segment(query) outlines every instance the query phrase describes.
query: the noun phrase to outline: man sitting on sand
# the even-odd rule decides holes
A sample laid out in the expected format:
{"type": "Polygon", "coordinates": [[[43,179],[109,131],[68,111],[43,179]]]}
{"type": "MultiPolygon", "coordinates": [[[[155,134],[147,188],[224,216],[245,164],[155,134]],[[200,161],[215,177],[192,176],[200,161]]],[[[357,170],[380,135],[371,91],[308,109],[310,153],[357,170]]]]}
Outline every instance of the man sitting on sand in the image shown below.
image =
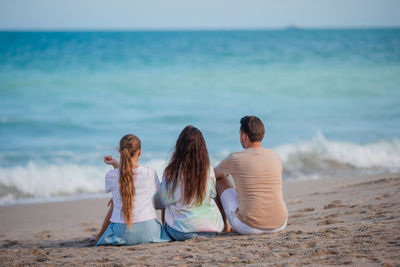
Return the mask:
{"type": "Polygon", "coordinates": [[[262,122],[257,116],[245,116],[240,121],[241,125],[240,130],[240,141],[245,150],[240,152],[232,153],[219,164],[215,169],[215,173],[217,180],[217,191],[221,201],[226,217],[224,216],[226,232],[231,230],[227,223],[226,218],[234,230],[241,234],[254,234],[273,233],[284,229],[287,223],[288,213],[282,194],[282,166],[279,156],[271,150],[264,148],[260,145],[266,131],[262,122]],[[236,190],[228,179],[228,175],[232,175],[236,188],[236,190]]]}

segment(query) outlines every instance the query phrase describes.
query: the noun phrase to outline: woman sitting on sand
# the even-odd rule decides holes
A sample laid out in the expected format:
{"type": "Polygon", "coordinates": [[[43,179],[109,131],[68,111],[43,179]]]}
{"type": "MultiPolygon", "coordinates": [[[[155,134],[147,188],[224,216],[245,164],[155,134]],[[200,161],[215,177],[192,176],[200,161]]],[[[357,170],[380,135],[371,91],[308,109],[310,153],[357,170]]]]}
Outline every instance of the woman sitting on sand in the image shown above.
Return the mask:
{"type": "Polygon", "coordinates": [[[114,170],[110,170],[106,175],[105,180],[105,192],[112,192],[112,202],[113,204],[112,213],[107,216],[103,225],[103,228],[99,235],[99,239],[96,245],[131,245],[154,242],[172,241],[160,223],[156,219],[156,215],[154,207],[154,195],[158,186],[159,188],[159,181],[156,173],[151,167],[138,166],[138,161],[141,155],[141,142],[139,138],[131,134],[121,137],[119,150],[120,154],[120,164],[110,156],[104,156],[104,163],[114,166],[114,170]]]}
{"type": "Polygon", "coordinates": [[[156,195],[156,203],[159,208],[165,208],[165,227],[170,236],[175,240],[181,241],[201,235],[214,235],[224,229],[224,223],[221,214],[216,204],[213,199],[216,197],[216,180],[213,168],[210,165],[208,153],[205,141],[200,131],[196,128],[192,126],[187,126],[182,131],[176,143],[175,150],[169,163],[164,172],[163,180],[161,186],[156,195]]]}

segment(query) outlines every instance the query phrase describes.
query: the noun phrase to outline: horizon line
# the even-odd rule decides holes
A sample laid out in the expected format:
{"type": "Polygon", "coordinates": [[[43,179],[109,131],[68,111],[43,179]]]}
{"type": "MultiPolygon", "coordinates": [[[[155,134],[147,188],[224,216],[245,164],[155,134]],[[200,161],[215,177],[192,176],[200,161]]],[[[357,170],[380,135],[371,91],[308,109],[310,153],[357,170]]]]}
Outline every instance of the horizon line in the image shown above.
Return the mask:
{"type": "Polygon", "coordinates": [[[104,31],[113,32],[154,32],[193,31],[252,31],[295,30],[355,30],[378,29],[400,29],[400,25],[371,26],[327,26],[305,27],[297,25],[287,25],[289,26],[275,27],[250,27],[216,28],[204,28],[200,27],[186,28],[133,28],[126,27],[116,28],[48,28],[0,28],[0,32],[106,32],[104,31]]]}

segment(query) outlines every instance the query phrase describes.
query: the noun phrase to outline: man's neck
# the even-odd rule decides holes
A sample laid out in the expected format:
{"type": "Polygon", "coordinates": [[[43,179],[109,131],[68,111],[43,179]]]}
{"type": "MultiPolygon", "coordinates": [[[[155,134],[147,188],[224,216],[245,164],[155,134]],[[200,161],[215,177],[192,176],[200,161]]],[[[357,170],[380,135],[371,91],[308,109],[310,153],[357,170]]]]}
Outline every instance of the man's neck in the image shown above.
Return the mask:
{"type": "Polygon", "coordinates": [[[261,148],[262,146],[261,147],[261,142],[253,142],[252,144],[251,142],[247,148],[261,148]]]}

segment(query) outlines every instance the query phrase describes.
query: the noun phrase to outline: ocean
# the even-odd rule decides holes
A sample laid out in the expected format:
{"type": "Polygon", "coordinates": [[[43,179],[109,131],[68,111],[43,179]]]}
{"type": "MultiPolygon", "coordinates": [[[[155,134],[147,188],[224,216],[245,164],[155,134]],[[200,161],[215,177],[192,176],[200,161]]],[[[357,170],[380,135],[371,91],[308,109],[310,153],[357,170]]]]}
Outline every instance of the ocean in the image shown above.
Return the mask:
{"type": "Polygon", "coordinates": [[[130,132],[142,139],[142,157],[139,164],[153,166],[161,177],[180,131],[187,125],[192,124],[201,130],[206,140],[213,167],[229,153],[241,150],[238,133],[240,118],[245,115],[258,115],[267,127],[263,145],[274,150],[280,155],[284,170],[283,179],[315,179],[328,176],[388,173],[400,171],[400,29],[287,30],[227,31],[71,32],[0,32],[0,205],[54,201],[104,196],[104,174],[110,167],[103,164],[103,156],[109,154],[118,158],[117,148],[120,138],[130,132]]]}

